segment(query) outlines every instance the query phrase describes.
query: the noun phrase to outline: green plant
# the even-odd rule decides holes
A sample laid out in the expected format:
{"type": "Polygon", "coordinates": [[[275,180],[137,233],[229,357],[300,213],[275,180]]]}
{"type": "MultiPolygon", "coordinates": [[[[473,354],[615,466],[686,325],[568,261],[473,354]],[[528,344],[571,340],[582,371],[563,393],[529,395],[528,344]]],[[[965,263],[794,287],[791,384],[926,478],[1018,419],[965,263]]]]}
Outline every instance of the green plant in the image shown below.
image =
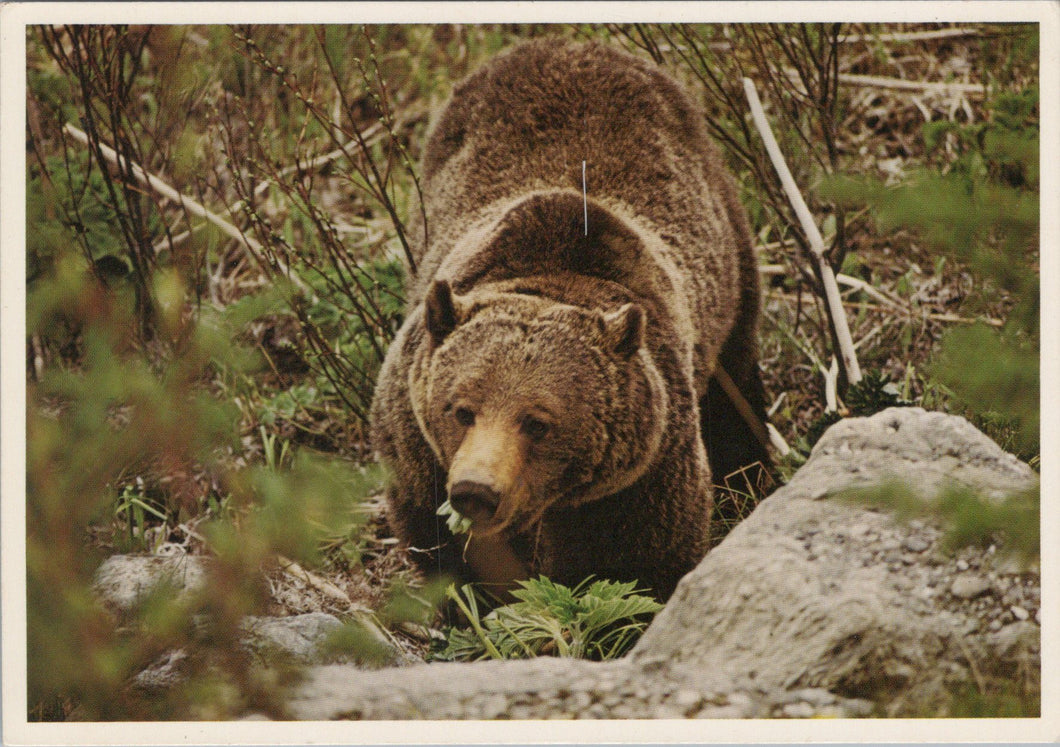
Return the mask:
{"type": "Polygon", "coordinates": [[[123,517],[128,531],[126,549],[144,552],[152,552],[155,548],[148,538],[149,518],[165,523],[168,518],[167,514],[145,495],[131,485],[127,485],[120,494],[114,508],[114,515],[120,521],[123,517]]]}
{"type": "Polygon", "coordinates": [[[651,598],[636,594],[635,584],[588,579],[572,589],[542,577],[519,582],[521,588],[511,592],[518,602],[498,607],[484,616],[480,614],[476,593],[470,584],[458,590],[451,585],[446,593],[469,621],[471,629],[450,629],[446,648],[436,655],[439,659],[460,660],[528,658],[543,655],[602,660],[617,658],[625,654],[642,634],[651,617],[663,607],[651,598]]]}

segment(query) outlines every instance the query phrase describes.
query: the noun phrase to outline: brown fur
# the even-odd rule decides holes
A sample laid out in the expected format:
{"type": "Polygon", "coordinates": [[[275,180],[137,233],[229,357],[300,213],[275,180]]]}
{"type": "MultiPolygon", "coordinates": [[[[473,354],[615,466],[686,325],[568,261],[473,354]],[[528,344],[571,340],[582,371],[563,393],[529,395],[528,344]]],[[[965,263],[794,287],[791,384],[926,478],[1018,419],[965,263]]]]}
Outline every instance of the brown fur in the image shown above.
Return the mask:
{"type": "Polygon", "coordinates": [[[711,377],[719,358],[758,412],[762,406],[755,337],[758,308],[757,270],[746,222],[731,181],[708,140],[700,113],[676,84],[649,63],[603,46],[543,41],[527,44],[496,58],[460,85],[430,135],[424,160],[423,195],[429,233],[414,225],[416,273],[410,288],[409,314],[384,363],[373,409],[374,445],[396,473],[389,497],[394,530],[421,553],[424,568],[480,577],[502,584],[515,574],[542,573],[571,585],[589,576],[638,580],[663,599],[706,552],[713,495],[704,436],[736,467],[765,455],[724,399],[712,397],[711,377]],[[451,536],[434,511],[449,495],[465,500],[474,523],[471,545],[451,536]],[[581,160],[588,164],[588,236],[584,225],[581,160]]]}

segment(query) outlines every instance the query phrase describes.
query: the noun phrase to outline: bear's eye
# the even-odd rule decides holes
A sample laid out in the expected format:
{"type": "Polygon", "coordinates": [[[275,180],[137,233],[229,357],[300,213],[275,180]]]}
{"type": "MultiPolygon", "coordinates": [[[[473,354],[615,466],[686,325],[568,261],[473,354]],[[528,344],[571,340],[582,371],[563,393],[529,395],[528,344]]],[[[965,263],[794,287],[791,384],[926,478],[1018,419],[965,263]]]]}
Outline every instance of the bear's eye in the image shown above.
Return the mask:
{"type": "Polygon", "coordinates": [[[525,435],[532,440],[537,441],[543,438],[549,432],[549,425],[536,417],[528,416],[522,421],[522,429],[525,435]]]}
{"type": "Polygon", "coordinates": [[[457,407],[454,412],[454,416],[458,423],[463,426],[468,427],[474,424],[475,420],[475,413],[468,408],[464,407],[457,407]]]}

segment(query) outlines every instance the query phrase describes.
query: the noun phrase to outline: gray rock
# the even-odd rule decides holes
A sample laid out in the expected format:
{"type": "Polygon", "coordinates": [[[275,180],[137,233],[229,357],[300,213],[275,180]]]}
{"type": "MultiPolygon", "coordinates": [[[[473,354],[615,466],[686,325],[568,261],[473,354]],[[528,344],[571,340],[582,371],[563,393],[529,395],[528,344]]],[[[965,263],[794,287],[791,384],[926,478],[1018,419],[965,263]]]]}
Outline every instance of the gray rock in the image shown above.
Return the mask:
{"type": "Polygon", "coordinates": [[[817,713],[816,709],[810,704],[805,702],[798,702],[785,705],[782,709],[782,716],[789,718],[809,718],[813,716],[817,713]]]}
{"type": "Polygon", "coordinates": [[[106,559],[97,570],[94,578],[93,589],[109,608],[119,613],[129,613],[142,603],[151,592],[167,586],[174,594],[189,594],[201,588],[206,578],[206,562],[202,557],[183,555],[151,556],[144,555],[115,555],[106,559]]]}
{"type": "Polygon", "coordinates": [[[286,617],[248,617],[243,620],[243,644],[264,660],[277,656],[285,657],[296,663],[307,664],[318,664],[341,657],[327,651],[325,644],[328,637],[342,626],[341,620],[332,615],[318,612],[286,617]]]}
{"type": "Polygon", "coordinates": [[[987,638],[987,643],[993,651],[993,655],[1002,658],[1010,658],[1027,653],[1040,652],[1040,636],[1041,630],[1039,626],[1029,621],[1019,621],[1000,628],[997,632],[987,638]]]}
{"type": "Polygon", "coordinates": [[[972,599],[981,595],[990,590],[991,584],[989,580],[975,574],[965,573],[955,578],[952,583],[950,591],[953,596],[963,599],[972,599]]]}
{"type": "MultiPolygon", "coordinates": [[[[830,428],[792,481],[767,499],[690,573],[626,660],[599,664],[559,659],[427,665],[371,673],[340,665],[313,667],[287,701],[291,716],[302,719],[462,719],[483,717],[477,704],[488,703],[491,714],[518,701],[520,718],[572,717],[570,693],[586,691],[606,705],[611,718],[655,718],[679,712],[698,692],[714,694],[694,715],[702,717],[865,716],[878,711],[897,717],[948,699],[948,687],[959,681],[974,682],[966,652],[1008,649],[1024,651],[1032,668],[1040,665],[1033,648],[1000,640],[985,641],[984,622],[999,613],[994,595],[971,601],[946,594],[915,594],[922,588],[953,589],[953,569],[928,552],[911,555],[915,562],[884,565],[878,560],[932,529],[899,524],[888,513],[838,498],[846,488],[916,476],[916,488],[926,499],[951,482],[976,487],[993,498],[1036,483],[1036,474],[960,418],[913,408],[895,408],[869,418],[845,420],[830,428]],[[593,689],[602,679],[610,682],[606,695],[593,689]],[[844,693],[858,693],[857,701],[839,698],[844,693]]],[[[996,656],[979,659],[976,676],[1006,678],[1013,668],[996,656]]],[[[989,567],[991,555],[969,550],[965,567],[989,567]]],[[[1031,632],[1004,634],[1023,642],[1031,632]]],[[[1035,574],[1028,585],[1040,585],[1035,574]]]]}
{"type": "Polygon", "coordinates": [[[904,539],[902,543],[903,548],[911,552],[919,553],[928,549],[931,543],[923,537],[914,535],[904,539]]]}
{"type": "Polygon", "coordinates": [[[136,675],[132,682],[133,686],[145,691],[164,691],[176,685],[184,679],[185,675],[184,665],[187,660],[187,653],[183,650],[177,650],[166,652],[152,663],[149,667],[136,675]]]}

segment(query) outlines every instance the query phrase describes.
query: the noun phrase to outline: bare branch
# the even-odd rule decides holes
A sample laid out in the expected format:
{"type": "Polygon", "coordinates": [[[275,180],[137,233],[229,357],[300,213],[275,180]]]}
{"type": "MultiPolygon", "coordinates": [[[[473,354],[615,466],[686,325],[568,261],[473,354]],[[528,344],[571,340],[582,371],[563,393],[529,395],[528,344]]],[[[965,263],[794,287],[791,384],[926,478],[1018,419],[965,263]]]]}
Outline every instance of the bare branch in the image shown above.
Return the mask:
{"type": "MultiPolygon", "coordinates": [[[[149,173],[137,164],[129,162],[104,143],[99,143],[100,152],[111,164],[120,165],[129,170],[135,178],[169,200],[179,205],[187,211],[208,221],[216,226],[227,235],[242,243],[262,267],[267,267],[268,263],[262,253],[263,247],[259,242],[247,236],[235,226],[190,198],[182,195],[155,175],[149,173]]],[[[286,276],[301,290],[315,301],[316,296],[311,287],[299,278],[278,256],[275,261],[280,271],[286,276]]],[[[89,139],[86,133],[67,122],[63,129],[66,134],[85,145],[89,145],[89,139]]]]}

